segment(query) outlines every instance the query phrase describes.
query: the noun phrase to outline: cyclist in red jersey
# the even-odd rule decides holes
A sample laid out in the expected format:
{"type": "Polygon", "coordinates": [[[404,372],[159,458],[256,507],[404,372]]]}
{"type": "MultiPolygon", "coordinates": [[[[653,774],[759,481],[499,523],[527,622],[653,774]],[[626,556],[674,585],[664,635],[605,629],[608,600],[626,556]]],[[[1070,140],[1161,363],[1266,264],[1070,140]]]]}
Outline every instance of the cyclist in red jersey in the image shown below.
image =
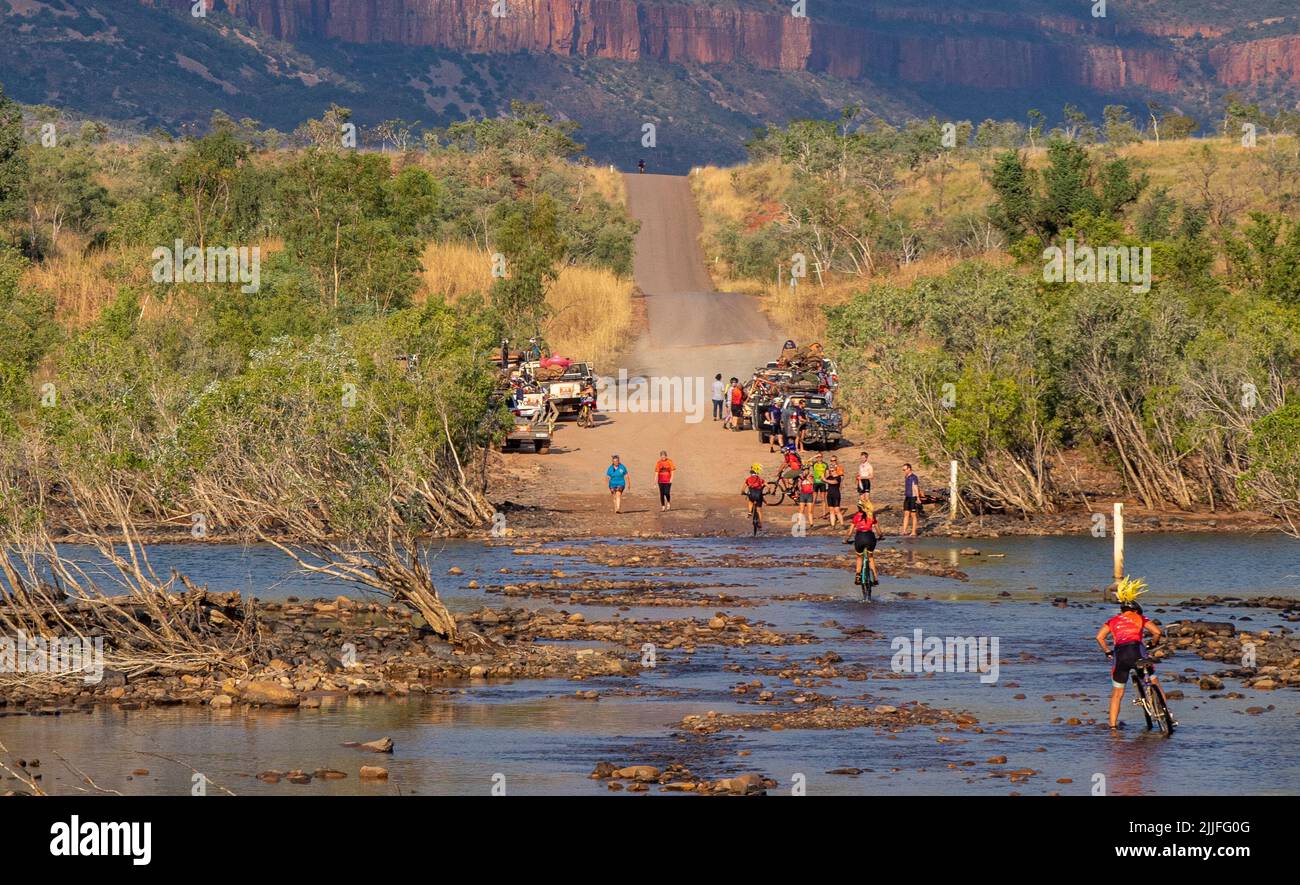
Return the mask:
{"type": "Polygon", "coordinates": [[[762,530],[762,523],[763,493],[765,484],[761,476],[762,470],[761,464],[755,463],[751,465],[750,472],[746,479],[742,488],[742,494],[747,498],[747,514],[752,515],[757,511],[758,528],[762,530]]]}
{"type": "Polygon", "coordinates": [[[858,500],[856,511],[851,518],[848,536],[844,539],[844,543],[852,542],[857,555],[855,574],[855,584],[861,584],[863,557],[867,556],[869,571],[869,585],[862,588],[864,598],[870,598],[871,594],[870,584],[878,585],[879,581],[874,557],[874,553],[881,530],[874,514],[874,507],[870,499],[864,496],[858,500]]]}
{"type": "MultiPolygon", "coordinates": [[[[1161,628],[1143,616],[1141,607],[1136,601],[1138,595],[1146,591],[1142,580],[1126,578],[1120,581],[1115,595],[1120,604],[1120,612],[1102,625],[1096,636],[1096,641],[1108,658],[1113,658],[1112,679],[1112,691],[1109,706],[1109,725],[1111,729],[1117,728],[1118,715],[1127,680],[1134,666],[1146,656],[1143,641],[1145,633],[1149,633],[1158,641],[1162,635],[1161,628]],[[1113,638],[1114,650],[1108,648],[1105,640],[1108,634],[1113,638]]],[[[1158,683],[1153,673],[1150,680],[1163,695],[1163,689],[1158,683]]]]}

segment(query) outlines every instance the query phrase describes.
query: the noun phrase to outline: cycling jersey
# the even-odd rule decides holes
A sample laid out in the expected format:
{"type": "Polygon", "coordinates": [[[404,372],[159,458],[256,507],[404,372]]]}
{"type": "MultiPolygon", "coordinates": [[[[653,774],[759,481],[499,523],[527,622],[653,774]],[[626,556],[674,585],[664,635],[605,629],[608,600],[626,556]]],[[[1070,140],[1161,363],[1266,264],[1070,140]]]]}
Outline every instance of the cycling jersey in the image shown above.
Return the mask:
{"type": "Polygon", "coordinates": [[[1105,622],[1112,633],[1115,646],[1142,641],[1144,626],[1149,622],[1144,616],[1132,611],[1125,611],[1105,622]]]}
{"type": "Polygon", "coordinates": [[[861,511],[857,511],[852,517],[852,523],[856,532],[861,532],[874,531],[876,522],[873,516],[869,516],[861,511]]]}

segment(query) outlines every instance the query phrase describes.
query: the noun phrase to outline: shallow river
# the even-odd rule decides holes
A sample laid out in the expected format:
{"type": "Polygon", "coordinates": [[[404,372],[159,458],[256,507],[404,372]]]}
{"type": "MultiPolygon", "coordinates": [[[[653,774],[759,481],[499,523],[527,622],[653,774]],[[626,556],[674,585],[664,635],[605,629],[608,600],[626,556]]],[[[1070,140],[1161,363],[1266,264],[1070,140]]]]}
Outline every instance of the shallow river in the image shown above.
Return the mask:
{"type": "MultiPolygon", "coordinates": [[[[879,601],[864,606],[847,573],[820,569],[692,569],[663,578],[722,584],[730,595],[843,594],[843,602],[777,602],[730,612],[820,636],[823,644],[766,648],[698,648],[693,656],[660,651],[658,667],[632,679],[465,682],[440,695],[406,700],[342,699],[312,710],[239,712],[180,707],[125,711],[106,708],[57,716],[0,716],[0,738],[15,755],[40,758],[47,792],[72,793],[79,779],[61,763],[61,756],[105,786],[127,793],[189,793],[192,767],[239,794],[335,793],[487,794],[502,775],[507,793],[607,793],[604,783],[586,778],[596,762],[664,764],[679,759],[710,778],[753,770],[777,779],[782,794],[800,773],[810,794],[1089,793],[1100,774],[1108,793],[1300,793],[1300,691],[1244,691],[1237,679],[1224,682],[1245,697],[1212,699],[1193,682],[1166,685],[1186,694],[1171,704],[1182,726],[1170,741],[1148,733],[1126,697],[1124,731],[1065,724],[1070,717],[1104,721],[1109,673],[1092,637],[1115,607],[1101,603],[1099,588],[1110,582],[1109,542],[1084,536],[965,541],[889,539],[888,543],[960,565],[971,579],[885,577],[879,601]],[[782,658],[800,662],[828,650],[876,672],[866,681],[839,680],[815,691],[893,704],[913,700],[977,715],[984,734],[918,727],[894,734],[873,729],[746,731],[700,738],[674,734],[675,724],[688,714],[765,711],[729,689],[756,678],[780,697],[791,683],[746,669],[782,658]],[[997,636],[1001,662],[996,683],[985,683],[977,673],[932,673],[890,678],[891,638],[912,636],[918,628],[927,636],[997,636]],[[347,780],[268,785],[252,777],[261,770],[323,767],[350,772],[347,780]],[[339,745],[388,735],[397,743],[393,756],[369,756],[339,745]],[[826,621],[868,626],[884,638],[852,642],[826,621]],[[386,785],[356,779],[359,764],[384,764],[392,776],[386,785]],[[1000,769],[1031,768],[1040,773],[1017,785],[990,775],[1000,769]],[[597,689],[600,701],[578,700],[575,689],[597,689]],[[972,545],[984,555],[959,557],[957,550],[972,545]],[[827,773],[836,768],[864,769],[856,776],[827,773]],[[1265,714],[1247,715],[1247,707],[1273,705],[1265,714]],[[987,764],[993,756],[1007,756],[1005,767],[987,764]],[[137,767],[151,774],[127,780],[137,767]]],[[[1288,626],[1276,612],[1260,608],[1179,607],[1190,596],[1294,595],[1300,587],[1300,543],[1279,536],[1143,535],[1128,538],[1128,570],[1150,581],[1143,607],[1158,620],[1232,620],[1251,630],[1288,626]]],[[[269,599],[338,595],[346,587],[293,573],[280,553],[270,549],[174,544],[151,553],[160,573],[173,564],[212,590],[239,589],[269,599]]],[[[456,543],[438,547],[435,575],[459,565],[464,575],[441,578],[440,590],[453,609],[549,604],[466,589],[467,582],[501,583],[500,570],[563,569],[568,577],[636,578],[636,569],[609,570],[580,560],[512,554],[512,547],[456,543]]],[[[718,539],[648,542],[705,558],[738,550],[791,555],[816,550],[843,553],[835,538],[718,539]]],[[[1161,673],[1206,673],[1226,666],[1183,652],[1163,664],[1161,673]]],[[[620,612],[624,618],[708,617],[714,609],[655,607],[620,612]]],[[[563,606],[595,618],[610,618],[613,607],[563,606]]]]}

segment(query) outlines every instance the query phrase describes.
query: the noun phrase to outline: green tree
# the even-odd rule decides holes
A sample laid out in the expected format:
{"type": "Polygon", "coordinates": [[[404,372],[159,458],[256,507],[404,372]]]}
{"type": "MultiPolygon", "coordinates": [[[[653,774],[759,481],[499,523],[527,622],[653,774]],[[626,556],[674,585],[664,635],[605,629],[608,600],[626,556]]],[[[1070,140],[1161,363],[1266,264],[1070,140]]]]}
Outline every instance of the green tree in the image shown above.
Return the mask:
{"type": "Polygon", "coordinates": [[[544,195],[533,202],[503,209],[495,235],[496,248],[506,257],[507,276],[494,280],[491,294],[493,305],[499,313],[508,334],[515,338],[538,334],[547,313],[546,291],[557,275],[557,265],[565,252],[565,244],[559,233],[555,203],[549,196],[544,195]]]}
{"type": "Polygon", "coordinates": [[[0,85],[0,225],[19,216],[25,208],[27,174],[21,108],[6,96],[0,85]]]}

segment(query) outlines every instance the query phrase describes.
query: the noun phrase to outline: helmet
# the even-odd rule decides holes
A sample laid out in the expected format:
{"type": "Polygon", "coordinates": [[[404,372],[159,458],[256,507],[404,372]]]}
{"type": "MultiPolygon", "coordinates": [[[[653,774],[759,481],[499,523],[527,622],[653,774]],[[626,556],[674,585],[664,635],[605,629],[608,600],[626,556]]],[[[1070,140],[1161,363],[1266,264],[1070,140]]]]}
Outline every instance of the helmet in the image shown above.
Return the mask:
{"type": "Polygon", "coordinates": [[[1136,601],[1138,596],[1146,592],[1146,585],[1143,580],[1126,577],[1119,581],[1115,593],[1116,599],[1120,604],[1122,610],[1130,610],[1142,613],[1136,601]]]}
{"type": "Polygon", "coordinates": [[[752,464],[750,469],[752,473],[757,474],[761,474],[762,470],[762,465],[756,462],[752,464]]]}

